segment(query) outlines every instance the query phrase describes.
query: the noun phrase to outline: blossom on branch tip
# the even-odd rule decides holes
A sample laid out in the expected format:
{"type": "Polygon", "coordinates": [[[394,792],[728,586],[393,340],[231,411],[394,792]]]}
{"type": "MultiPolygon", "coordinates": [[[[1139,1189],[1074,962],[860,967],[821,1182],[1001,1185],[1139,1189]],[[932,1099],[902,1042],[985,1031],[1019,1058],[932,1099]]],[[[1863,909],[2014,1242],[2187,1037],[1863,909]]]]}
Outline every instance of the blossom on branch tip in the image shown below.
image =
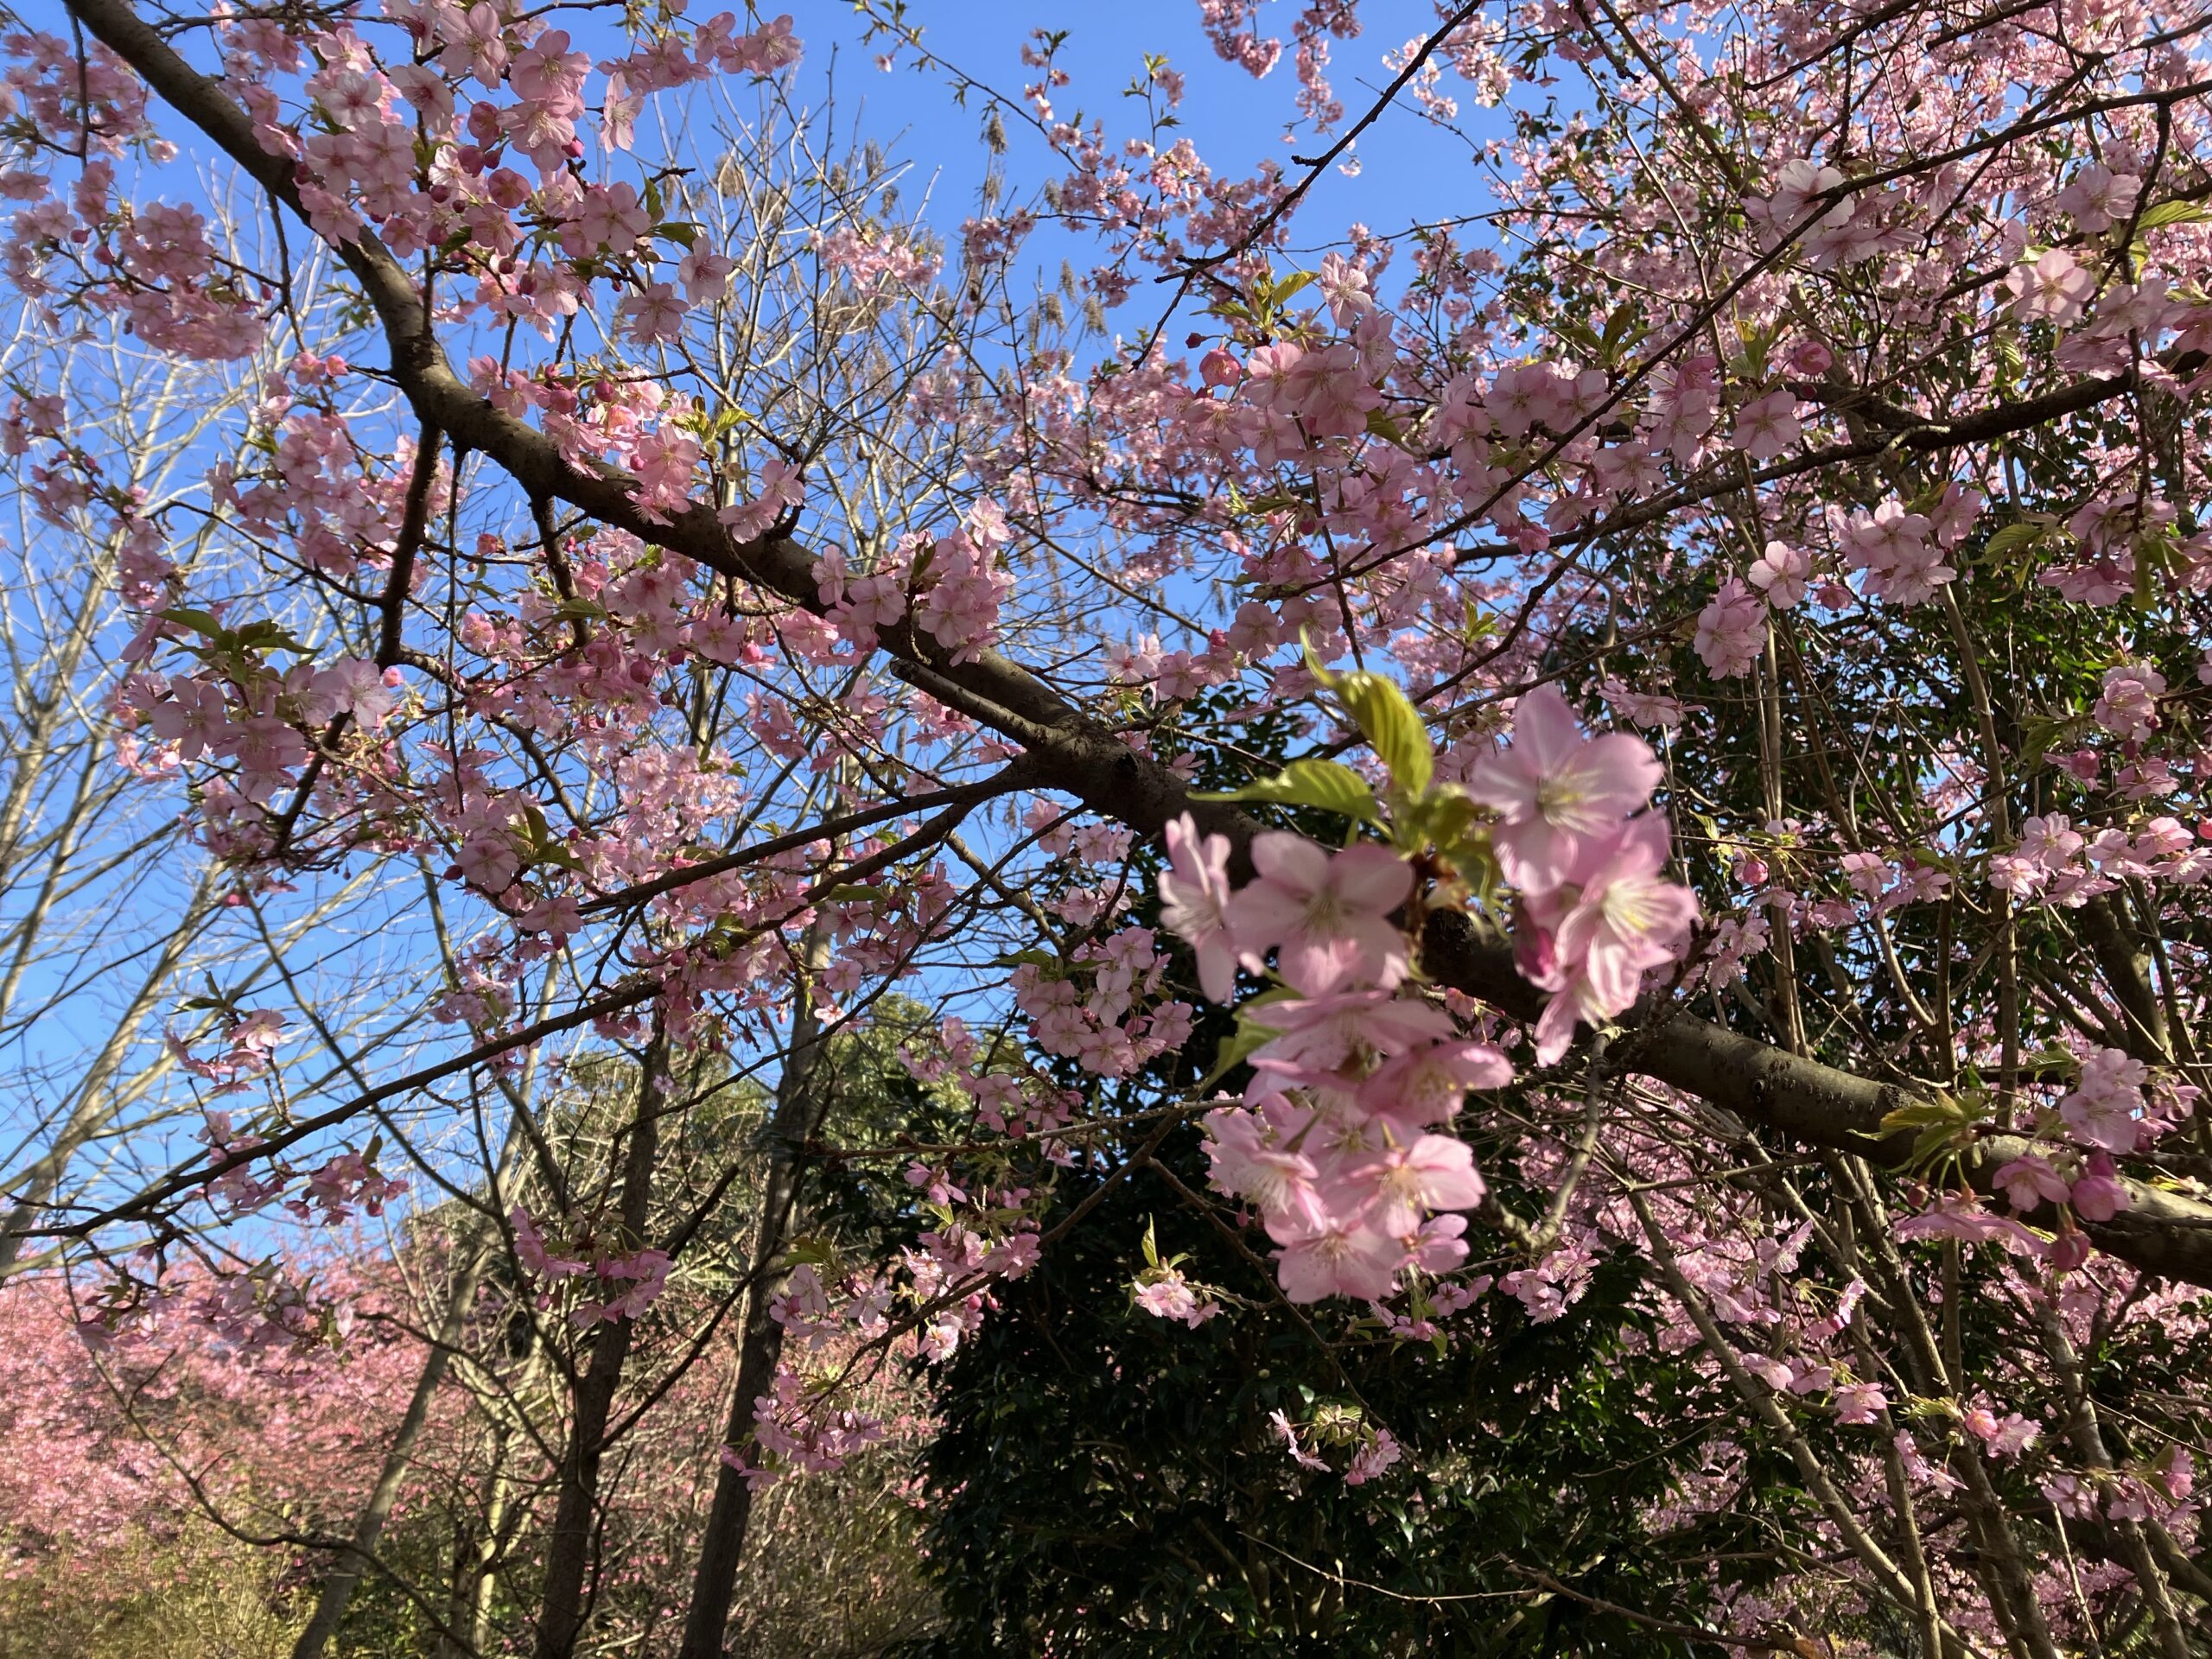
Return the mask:
{"type": "Polygon", "coordinates": [[[1595,1025],[1627,1009],[1635,1001],[1643,973],[1673,960],[1698,911],[1690,890],[1660,876],[1669,857],[1669,834],[1663,820],[1649,817],[1630,822],[1612,839],[1587,849],[1560,886],[1527,899],[1526,918],[1543,946],[1544,975],[1531,980],[1554,994],[1536,1028],[1541,1063],[1554,1064],[1565,1052],[1578,1018],[1595,1025]]]}
{"type": "Polygon", "coordinates": [[[1751,565],[1746,575],[1751,586],[1761,591],[1770,607],[1781,610],[1791,609],[1802,601],[1813,564],[1808,554],[1779,541],[1769,541],[1761,557],[1751,565]]]}
{"type": "Polygon", "coordinates": [[[1500,1050],[1490,1043],[1445,1041],[1412,1046],[1389,1059],[1359,1084],[1356,1096],[1362,1109],[1415,1128],[1446,1122],[1458,1111],[1466,1089],[1502,1089],[1512,1080],[1512,1065],[1500,1050]]]}
{"type": "Polygon", "coordinates": [[[2023,262],[2006,280],[2016,297],[2012,311],[2024,321],[2046,321],[2063,328],[2080,319],[2096,289],[2096,278],[2063,250],[2050,248],[2031,263],[2023,262]]]}
{"type": "Polygon", "coordinates": [[[2083,1174],[2074,1182],[2069,1200],[2076,1214],[2088,1222],[2107,1222],[2132,1207],[2133,1198],[2116,1171],[2108,1153],[2097,1152],[2086,1160],[2083,1174]]]}
{"type": "Polygon", "coordinates": [[[1488,1188],[1473,1166],[1471,1147],[1457,1139],[1432,1134],[1421,1135],[1409,1146],[1390,1147],[1376,1159],[1350,1172],[1349,1180],[1365,1195],[1362,1211],[1368,1224],[1391,1238],[1408,1238],[1419,1232],[1424,1211],[1470,1210],[1480,1204],[1488,1188]]]}
{"type": "Polygon", "coordinates": [[[2134,1151],[2145,1103],[2142,1090],[2147,1074],[2144,1065],[2119,1049],[2101,1046],[2083,1061],[2080,1081],[2058,1103],[2060,1116],[2082,1143],[2113,1153],[2134,1151]]]}
{"type": "Polygon", "coordinates": [[[1545,684],[1524,695],[1516,706],[1513,743],[1503,752],[1478,760],[1468,780],[1469,795],[1501,816],[1497,849],[1509,880],[1527,893],[1555,887],[1587,846],[1606,836],[1628,815],[1647,804],[1662,774],[1648,743],[1620,732],[1587,738],[1557,689],[1545,684]]]}
{"type": "Polygon", "coordinates": [[[1763,654],[1768,638],[1767,608],[1737,578],[1724,582],[1697,618],[1693,647],[1716,679],[1737,678],[1749,672],[1763,654]]]}
{"type": "Polygon", "coordinates": [[[1395,1287],[1397,1271],[1407,1255],[1402,1243],[1368,1226],[1332,1219],[1320,1226],[1277,1237],[1278,1275],[1285,1296],[1293,1303],[1311,1303],[1336,1294],[1373,1300],[1389,1295],[1395,1287]]]}

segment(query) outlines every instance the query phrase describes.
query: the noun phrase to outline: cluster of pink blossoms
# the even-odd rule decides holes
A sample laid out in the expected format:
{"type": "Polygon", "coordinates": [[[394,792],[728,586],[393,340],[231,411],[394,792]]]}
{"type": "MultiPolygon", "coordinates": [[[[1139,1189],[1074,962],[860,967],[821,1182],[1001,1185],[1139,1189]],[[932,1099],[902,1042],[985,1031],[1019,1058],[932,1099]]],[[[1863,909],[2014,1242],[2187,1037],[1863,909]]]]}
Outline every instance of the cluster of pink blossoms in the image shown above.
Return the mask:
{"type": "MultiPolygon", "coordinates": [[[[1393,1294],[1402,1272],[1448,1273],[1465,1261],[1465,1217],[1487,1190],[1465,1143],[1435,1130],[1454,1118],[1466,1090],[1504,1087],[1513,1068],[1495,1045],[1463,1037],[1447,1010],[1409,988],[1413,957],[1399,913],[1414,894],[1414,870],[1398,851],[1365,842],[1333,853],[1294,834],[1262,832],[1251,843],[1255,880],[1232,892],[1226,837],[1202,835],[1187,814],[1166,828],[1171,868],[1160,878],[1163,922],[1192,947],[1204,994],[1227,1003],[1239,968],[1258,974],[1270,950],[1282,986],[1243,1009],[1266,1038],[1248,1057],[1253,1075],[1241,1106],[1219,1106],[1207,1116],[1213,1184],[1254,1204],[1276,1246],[1281,1285],[1294,1301],[1344,1294],[1376,1300],[1393,1294]]],[[[1520,700],[1514,745],[1474,766],[1466,794],[1497,816],[1492,845],[1507,877],[1519,891],[1516,957],[1527,978],[1553,994],[1535,1030],[1539,1061],[1549,1065],[1564,1054],[1578,1019],[1599,1022],[1630,1007],[1645,971],[1673,960],[1696,912],[1688,890],[1662,879],[1669,843],[1663,820],[1643,812],[1661,773],[1648,745],[1626,734],[1586,738],[1557,691],[1543,687],[1520,700]]]]}
{"type": "Polygon", "coordinates": [[[665,1251],[648,1248],[622,1255],[587,1243],[567,1255],[550,1242],[524,1209],[518,1205],[510,1212],[517,1258],[524,1268],[547,1283],[537,1300],[541,1310],[552,1301],[552,1284],[565,1277],[594,1276],[598,1296],[580,1300],[569,1313],[571,1323],[582,1329],[604,1321],[639,1319],[664,1292],[672,1260],[665,1251]]]}
{"type": "Polygon", "coordinates": [[[1256,880],[1230,892],[1226,838],[1201,836],[1186,815],[1166,831],[1173,869],[1160,877],[1164,920],[1196,949],[1207,995],[1225,1001],[1237,962],[1254,969],[1270,947],[1290,993],[1251,1010],[1273,1034],[1250,1058],[1253,1078],[1243,1107],[1221,1106],[1207,1116],[1214,1185],[1253,1202],[1277,1246],[1281,1287],[1294,1301],[1342,1294],[1376,1300],[1392,1294],[1402,1269],[1447,1273],[1465,1260],[1464,1217],[1434,1213],[1472,1208],[1486,1191],[1465,1143],[1429,1130],[1453,1116],[1466,1087],[1503,1087],[1512,1068],[1494,1046],[1459,1039],[1442,1008],[1399,991],[1411,965],[1403,935],[1390,917],[1412,893],[1413,873],[1402,859],[1382,847],[1360,844],[1333,855],[1297,836],[1271,831],[1253,842],[1256,880]]]}
{"type": "Polygon", "coordinates": [[[1500,817],[1493,842],[1506,877],[1520,892],[1516,954],[1524,977],[1553,995],[1535,1031],[1539,1062],[1551,1065],[1565,1053],[1578,1020],[1597,1026],[1633,1005],[1645,973],[1676,959],[1698,912],[1692,893],[1662,875],[1669,857],[1669,834],[1663,817],[1645,811],[1662,772],[1648,743],[1620,732],[1587,739],[1558,691],[1546,685],[1519,699],[1512,747],[1475,765],[1468,792],[1500,817]]]}

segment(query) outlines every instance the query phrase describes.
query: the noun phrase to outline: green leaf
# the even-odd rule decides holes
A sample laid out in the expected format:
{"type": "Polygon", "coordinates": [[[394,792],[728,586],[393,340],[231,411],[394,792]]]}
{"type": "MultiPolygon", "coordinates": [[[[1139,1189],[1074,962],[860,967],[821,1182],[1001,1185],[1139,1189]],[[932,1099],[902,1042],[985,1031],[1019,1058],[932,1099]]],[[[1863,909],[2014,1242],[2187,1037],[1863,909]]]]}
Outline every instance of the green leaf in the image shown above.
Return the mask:
{"type": "Polygon", "coordinates": [[[1397,787],[1411,800],[1425,795],[1433,773],[1433,753],[1420,715],[1395,683],[1383,677],[1360,671],[1341,676],[1333,689],[1365,737],[1387,766],[1397,787]]]}
{"type": "Polygon", "coordinates": [[[189,629],[213,639],[224,632],[221,624],[213,615],[204,611],[180,607],[163,610],[159,614],[162,619],[189,629]]]}
{"type": "Polygon", "coordinates": [[[1404,447],[1405,440],[1402,429],[1394,418],[1378,408],[1368,412],[1365,421],[1365,428],[1368,432],[1401,448],[1404,447]]]}
{"type": "Polygon", "coordinates": [[[2024,368],[2024,354],[2018,340],[2012,332],[2008,330],[1997,334],[1993,341],[1993,350],[1998,364],[2001,380],[2009,380],[2018,376],[2024,368]]]}
{"type": "Polygon", "coordinates": [[[1990,537],[1982,551],[1982,557],[1986,560],[1999,559],[2030,550],[2049,533],[2049,524],[2034,522],[2022,522],[2005,526],[1990,537]]]}
{"type": "Polygon", "coordinates": [[[2137,222],[2138,232],[2144,232],[2175,225],[2197,222],[2212,215],[2212,209],[2196,202],[2170,200],[2155,205],[2145,212],[2137,222]]]}
{"type": "Polygon", "coordinates": [[[1605,355],[1605,348],[1599,335],[1585,324],[1568,320],[1563,320],[1554,324],[1554,332],[1579,347],[1587,359],[1594,361],[1602,359],[1605,355]]]}
{"type": "Polygon", "coordinates": [[[1371,789],[1355,772],[1332,760],[1306,760],[1293,762],[1274,777],[1228,792],[1192,793],[1192,799],[1226,802],[1262,802],[1314,807],[1345,815],[1364,822],[1376,822],[1380,817],[1379,805],[1371,789]]]}
{"type": "Polygon", "coordinates": [[[699,232],[696,226],[689,222],[671,220],[655,226],[656,233],[663,238],[689,251],[694,247],[699,232]]]}
{"type": "Polygon", "coordinates": [[[1977,1103],[1949,1095],[1916,1100],[1887,1114],[1881,1122],[1884,1133],[1892,1135],[1917,1131],[1905,1165],[1910,1170],[1926,1171],[1972,1143],[1980,1113],[1977,1103]]]}
{"type": "Polygon", "coordinates": [[[2060,741],[2068,738],[2074,722],[2069,719],[2035,715],[2024,721],[2025,742],[2023,750],[2023,763],[2029,769],[2039,765],[2045,754],[2060,741]]]}
{"type": "Polygon", "coordinates": [[[524,849],[526,861],[533,864],[544,863],[581,872],[581,862],[569,847],[553,836],[543,814],[535,805],[526,804],[524,810],[526,823],[526,841],[524,849]]]}
{"type": "Polygon", "coordinates": [[[283,626],[271,620],[263,620],[244,625],[232,634],[229,641],[235,648],[253,651],[284,650],[303,656],[308,654],[308,647],[298,640],[283,626]]]}
{"type": "Polygon", "coordinates": [[[1600,343],[1604,360],[1609,365],[1618,360],[1620,354],[1641,340],[1649,331],[1640,327],[1640,309],[1631,301],[1617,307],[1607,318],[1600,343]]]}
{"type": "Polygon", "coordinates": [[[1281,1033],[1278,1029],[1263,1025],[1255,1014],[1275,997],[1262,996],[1243,1005],[1236,1011],[1236,1029],[1223,1040],[1217,1051],[1214,1066],[1200,1084],[1201,1088],[1210,1087],[1263,1046],[1281,1033]]]}

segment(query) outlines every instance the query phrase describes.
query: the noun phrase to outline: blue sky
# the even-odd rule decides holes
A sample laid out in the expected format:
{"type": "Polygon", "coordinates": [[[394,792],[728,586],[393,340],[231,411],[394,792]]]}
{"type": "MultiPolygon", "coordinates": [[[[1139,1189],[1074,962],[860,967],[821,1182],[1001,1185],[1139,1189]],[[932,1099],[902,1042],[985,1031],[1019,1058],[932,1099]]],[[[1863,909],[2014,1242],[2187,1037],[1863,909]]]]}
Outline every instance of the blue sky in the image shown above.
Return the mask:
{"type": "MultiPolygon", "coordinates": [[[[1112,5],[1061,0],[912,0],[907,20],[923,29],[923,46],[1014,101],[1038,73],[1019,60],[1033,29],[1066,30],[1058,60],[1074,79],[1052,95],[1062,118],[1102,118],[1113,138],[1143,133],[1147,120],[1141,105],[1123,97],[1149,53],[1165,56],[1190,82],[1179,125],[1217,173],[1244,177],[1270,156],[1300,174],[1289,158],[1326,147],[1309,130],[1285,137],[1298,86],[1288,58],[1261,81],[1218,60],[1199,28],[1196,0],[1130,0],[1112,5]]],[[[841,128],[881,143],[915,170],[904,198],[910,206],[927,200],[926,219],[950,241],[975,206],[989,155],[982,139],[985,100],[975,95],[957,105],[945,68],[906,61],[888,73],[878,69],[862,18],[846,0],[769,0],[790,6],[807,53],[794,82],[798,102],[813,105],[835,92],[841,128]]],[[[1361,176],[1323,175],[1301,213],[1300,250],[1358,219],[1385,232],[1486,207],[1488,189],[1462,147],[1408,111],[1388,113],[1360,142],[1361,176]]],[[[1367,0],[1363,35],[1335,44],[1331,77],[1355,120],[1391,77],[1381,58],[1434,23],[1429,0],[1367,0]]],[[[1028,200],[1040,181],[1066,171],[1032,128],[1009,118],[1004,167],[1015,202],[1028,200]]],[[[67,1054],[91,1030],[73,1002],[32,1038],[40,1059],[68,1071],[67,1054]]],[[[369,955],[405,951],[421,943],[401,914],[354,918],[355,944],[369,955]]],[[[207,159],[188,141],[186,162],[153,188],[170,199],[197,194],[194,164],[207,159]]],[[[1158,316],[1157,303],[1142,291],[1112,320],[1126,334],[1141,334],[1158,316]]],[[[1055,267],[1063,251],[1085,267],[1096,255],[1047,232],[1027,257],[1055,267]]],[[[19,13],[33,26],[68,32],[59,0],[31,0],[19,13]]],[[[613,34],[562,18],[588,48],[610,56],[622,49],[613,34]]],[[[1262,30],[1287,35],[1295,8],[1284,0],[1262,9],[1262,30]]],[[[149,898],[142,889],[130,902],[134,920],[151,921],[149,898]]],[[[366,1070],[379,1077],[397,1065],[397,1053],[370,1058],[366,1070]]],[[[694,0],[693,11],[702,18],[734,0],[694,0]]],[[[1281,264],[1311,268],[1319,255],[1294,251],[1281,264]]],[[[251,1001],[283,1007],[285,1000],[264,983],[251,1001]]],[[[1497,118],[1467,105],[1468,117],[1494,132],[1497,118]]],[[[302,1067],[298,1083],[324,1071],[326,1055],[302,1067]]],[[[164,130],[185,137],[172,118],[164,130]]],[[[188,48],[205,65],[204,48],[188,48]]]]}
{"type": "MultiPolygon", "coordinates": [[[[1122,96],[1149,53],[1164,55],[1190,82],[1180,126],[1216,172],[1243,176],[1265,158],[1313,154],[1330,141],[1304,130],[1285,142],[1297,86],[1287,49],[1274,71],[1260,81],[1218,59],[1200,28],[1197,0],[912,0],[907,17],[923,29],[923,46],[1012,99],[1037,75],[1020,62],[1020,49],[1035,29],[1067,31],[1058,60],[1073,79],[1053,95],[1058,115],[1103,118],[1110,134],[1141,130],[1141,106],[1122,96]]],[[[931,217],[950,231],[968,211],[982,172],[982,109],[972,95],[966,111],[953,105],[944,71],[907,65],[883,73],[873,61],[880,47],[864,44],[865,22],[844,0],[793,0],[795,27],[808,48],[801,81],[811,94],[834,83],[841,105],[859,101],[858,125],[941,180],[931,217]]],[[[1316,184],[1300,216],[1307,236],[1334,235],[1356,219],[1381,232],[1487,207],[1488,189],[1464,149],[1407,109],[1391,110],[1357,141],[1361,175],[1346,179],[1332,168],[1316,184]]],[[[1361,9],[1365,32],[1350,41],[1334,41],[1331,76],[1350,120],[1356,120],[1394,76],[1381,59],[1434,26],[1435,10],[1423,0],[1371,0],[1361,9]]],[[[1055,170],[1036,134],[1008,123],[1007,171],[1018,189],[1055,170]]],[[[1463,122],[1485,137],[1503,129],[1500,117],[1461,99],[1463,122]]],[[[1287,37],[1294,10],[1279,1],[1262,7],[1262,31],[1287,37]]],[[[1467,90],[1446,72],[1446,91],[1467,90]]]]}

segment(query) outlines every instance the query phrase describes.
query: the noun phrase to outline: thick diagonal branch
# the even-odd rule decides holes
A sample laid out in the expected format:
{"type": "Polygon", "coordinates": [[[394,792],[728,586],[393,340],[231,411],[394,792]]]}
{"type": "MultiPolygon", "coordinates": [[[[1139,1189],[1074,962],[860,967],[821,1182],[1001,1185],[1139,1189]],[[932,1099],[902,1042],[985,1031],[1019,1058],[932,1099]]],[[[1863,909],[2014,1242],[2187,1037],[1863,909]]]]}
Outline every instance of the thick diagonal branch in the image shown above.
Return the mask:
{"type": "MultiPolygon", "coordinates": [[[[392,351],[391,372],[420,420],[500,466],[530,496],[558,499],[611,525],[813,610],[821,607],[810,552],[781,531],[739,542],[705,503],[695,503],[664,523],[639,508],[633,480],[614,467],[572,465],[548,436],[480,398],[452,372],[412,276],[369,232],[338,250],[378,315],[392,351]]],[[[1242,868],[1256,824],[1233,807],[1190,801],[1182,779],[1075,708],[1039,677],[995,650],[957,664],[909,619],[880,635],[891,672],[1022,747],[1037,786],[1065,791],[1102,816],[1149,836],[1185,810],[1205,828],[1228,836],[1242,868]]],[[[1814,1145],[1891,1158],[1903,1149],[1880,1132],[1883,1117],[1913,1097],[1897,1085],[1870,1081],[1681,1014],[1655,1024],[1614,1052],[1618,1064],[1753,1123],[1814,1145]]],[[[69,10],[262,186],[304,219],[289,160],[267,154],[254,140],[251,120],[220,84],[195,70],[121,0],[69,0],[69,10]]],[[[2087,1229],[2100,1247],[2146,1271],[2212,1287],[2212,1206],[2129,1180],[2130,1210],[2087,1229]]],[[[1440,913],[1429,922],[1424,966],[1431,976],[1524,1020],[1540,1011],[1541,995],[1515,973],[1510,950],[1462,914],[1440,913]]],[[[2129,377],[2096,380],[1883,441],[1889,446],[1942,446],[1985,440],[2083,410],[2130,389],[2129,377]]],[[[1965,1174],[1986,1192],[1995,1167],[2030,1147],[2019,1136],[1992,1135],[1979,1141],[1961,1162],[1965,1174]]],[[[1848,460],[1856,448],[1805,459],[1809,466],[1848,460]]]]}

